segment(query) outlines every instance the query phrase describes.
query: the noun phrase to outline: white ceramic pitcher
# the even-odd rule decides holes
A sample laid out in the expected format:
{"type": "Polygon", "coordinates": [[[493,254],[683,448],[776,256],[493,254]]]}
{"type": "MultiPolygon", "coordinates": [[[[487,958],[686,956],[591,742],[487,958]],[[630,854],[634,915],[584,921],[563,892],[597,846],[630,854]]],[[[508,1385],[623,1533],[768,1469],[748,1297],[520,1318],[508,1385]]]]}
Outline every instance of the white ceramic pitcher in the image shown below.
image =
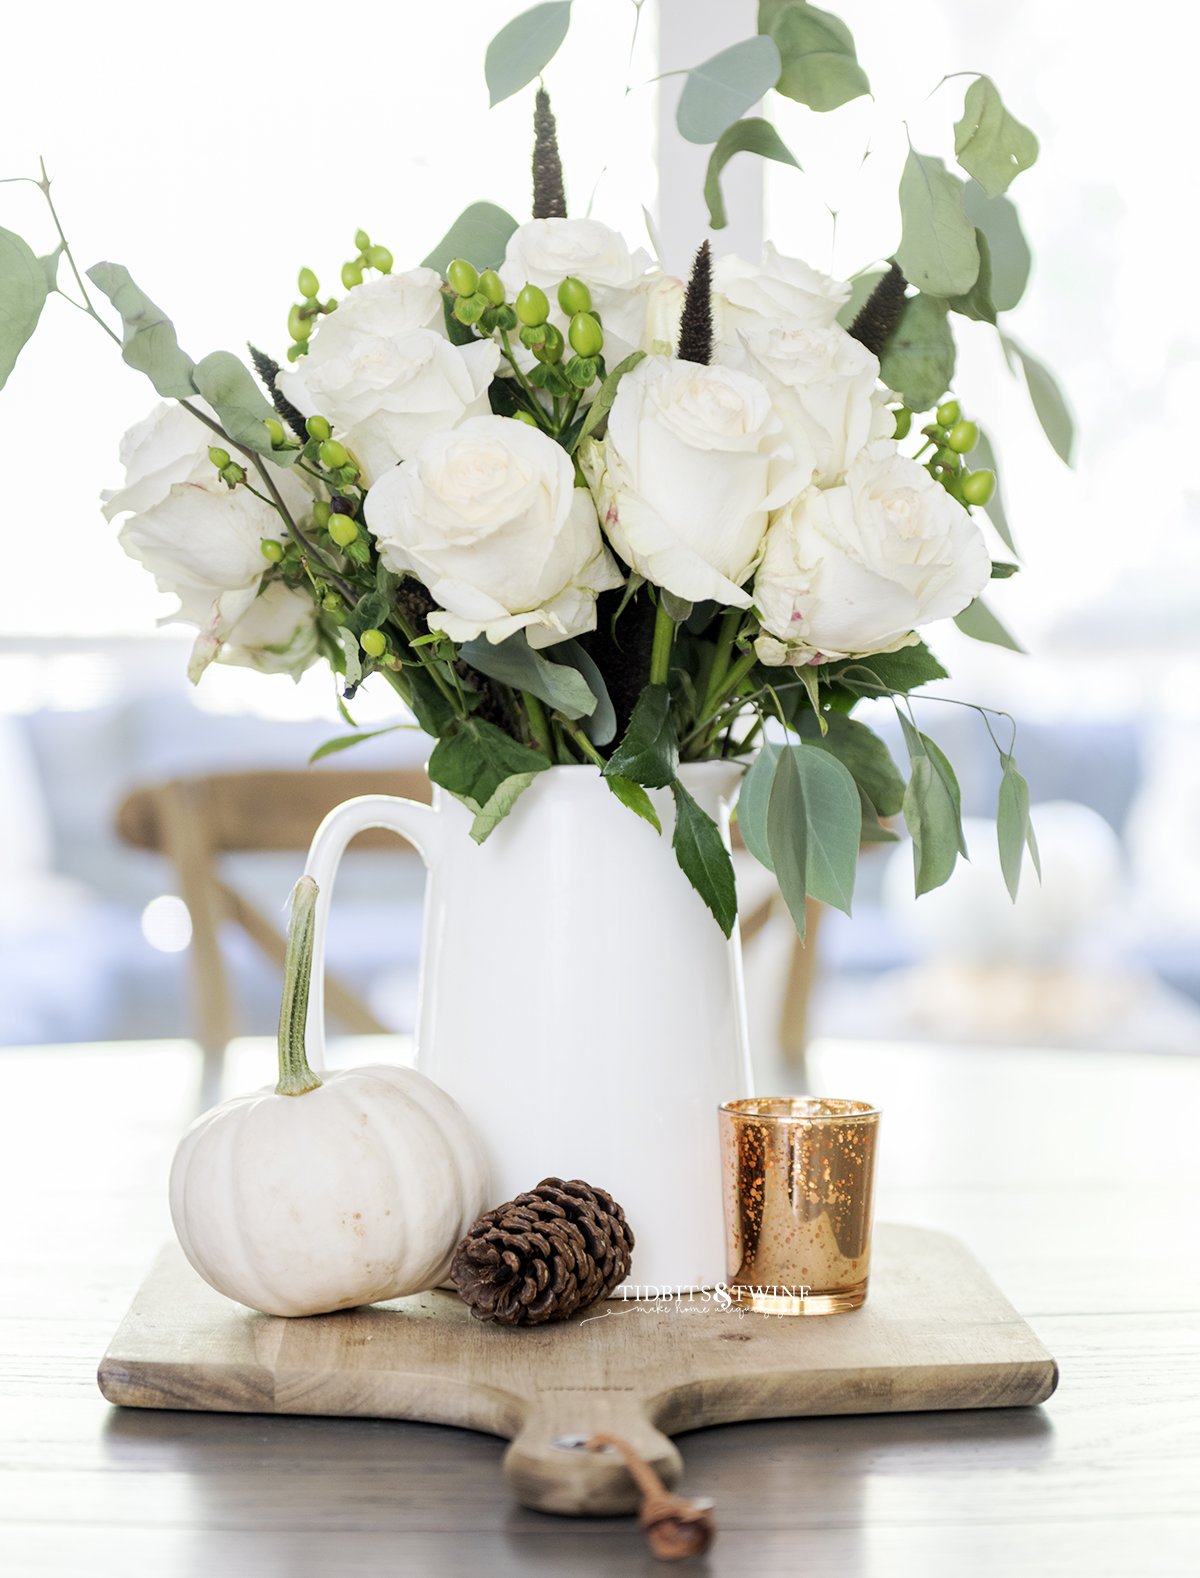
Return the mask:
{"type": "MultiPolygon", "coordinates": [[[[460,1102],[489,1152],[494,1204],[532,1187],[545,1176],[580,1177],[609,1191],[625,1208],[637,1243],[627,1285],[705,1286],[725,1278],[717,1107],[751,1092],[739,937],[727,939],[676,863],[671,844],[675,809],[670,791],[650,792],[664,829],[661,836],[616,800],[593,767],[556,766],[538,775],[483,846],[470,839],[471,815],[459,802],[436,787],[432,807],[398,797],[364,796],[337,807],[318,828],[305,869],[320,885],[308,1035],[310,1061],[323,1064],[323,959],[329,907],[337,865],[350,838],[366,828],[389,828],[414,844],[429,868],[416,1042],[418,1067],[460,1102]]],[[[740,772],[733,764],[710,762],[684,766],[680,779],[725,834],[740,772]]]]}

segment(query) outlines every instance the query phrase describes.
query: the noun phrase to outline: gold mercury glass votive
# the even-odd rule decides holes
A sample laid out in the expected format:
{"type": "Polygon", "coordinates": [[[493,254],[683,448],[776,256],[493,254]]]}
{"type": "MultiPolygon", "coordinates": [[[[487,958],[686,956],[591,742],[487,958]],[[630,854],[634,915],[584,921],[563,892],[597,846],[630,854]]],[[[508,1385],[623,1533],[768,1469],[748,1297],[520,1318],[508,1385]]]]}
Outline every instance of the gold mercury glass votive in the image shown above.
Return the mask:
{"type": "Polygon", "coordinates": [[[722,1104],[719,1113],[726,1234],[728,1291],[735,1304],[757,1312],[781,1315],[822,1315],[856,1310],[865,1302],[869,1271],[874,1167],[879,1111],[866,1102],[833,1098],[779,1097],[745,1099],[722,1104]]]}

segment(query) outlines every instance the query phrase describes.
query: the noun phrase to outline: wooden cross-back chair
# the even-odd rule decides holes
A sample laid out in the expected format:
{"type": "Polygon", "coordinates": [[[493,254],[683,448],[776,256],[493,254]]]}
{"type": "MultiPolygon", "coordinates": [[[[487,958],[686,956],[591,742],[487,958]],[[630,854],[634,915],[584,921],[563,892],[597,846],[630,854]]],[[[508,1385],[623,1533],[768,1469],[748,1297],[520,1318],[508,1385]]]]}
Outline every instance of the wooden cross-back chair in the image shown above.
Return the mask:
{"type": "MultiPolygon", "coordinates": [[[[117,833],[128,845],[164,855],[173,866],[178,890],[191,916],[190,973],[195,1035],[204,1053],[206,1090],[218,1088],[225,1050],[234,1032],[235,1008],[219,937],[222,923],[235,922],[281,971],[286,951],[282,924],[266,915],[229,884],[221,868],[221,856],[234,853],[284,851],[306,852],[322,817],[346,799],[363,794],[388,794],[429,801],[430,783],[423,770],[334,770],[225,773],[178,779],[133,790],[120,805],[116,820],[117,833]]],[[[777,1031],[783,1059],[795,1069],[803,1067],[808,999],[813,976],[818,906],[809,904],[809,946],[793,948],[781,997],[777,1031]]],[[[383,1033],[385,1029],[361,998],[330,972],[326,975],[326,999],[329,1011],[345,1030],[361,1034],[383,1033]]],[[[783,902],[774,892],[741,913],[742,944],[751,946],[783,902]]],[[[357,836],[353,847],[416,852],[389,830],[371,829],[357,836]]],[[[734,823],[734,848],[742,844],[734,823]]]]}

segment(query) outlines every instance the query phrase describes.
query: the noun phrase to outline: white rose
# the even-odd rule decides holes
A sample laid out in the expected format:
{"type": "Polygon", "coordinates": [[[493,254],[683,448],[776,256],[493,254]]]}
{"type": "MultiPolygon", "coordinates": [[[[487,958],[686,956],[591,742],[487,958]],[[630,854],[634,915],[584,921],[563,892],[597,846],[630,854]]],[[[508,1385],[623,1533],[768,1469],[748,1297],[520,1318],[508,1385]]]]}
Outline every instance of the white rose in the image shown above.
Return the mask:
{"type": "Polygon", "coordinates": [[[545,290],[550,302],[550,318],[565,335],[568,319],[558,306],[556,291],[565,277],[581,278],[590,288],[593,310],[602,317],[605,337],[604,356],[610,369],[636,349],[647,347],[655,326],[664,321],[661,292],[681,289],[678,282],[651,269],[651,259],[642,248],[632,253],[620,234],[595,219],[536,219],[518,227],[509,240],[505,259],[499,271],[511,301],[527,282],[545,290]]]}
{"type": "MultiPolygon", "coordinates": [[[[276,579],[263,587],[248,608],[217,643],[219,660],[223,663],[252,668],[265,673],[286,673],[296,680],[318,657],[318,643],[315,605],[311,597],[276,579]]],[[[187,612],[188,600],[185,596],[181,612],[187,612]]]]}
{"type": "Polygon", "coordinates": [[[531,647],[545,647],[596,627],[596,593],[621,585],[622,578],[601,537],[592,500],[586,489],[575,489],[572,462],[563,449],[542,431],[507,417],[485,416],[466,421],[453,431],[430,436],[411,459],[386,474],[367,495],[367,517],[385,566],[398,573],[411,573],[423,582],[438,605],[428,622],[458,642],[484,634],[495,644],[524,628],[531,647]]]}
{"type": "Polygon", "coordinates": [[[720,362],[750,371],[765,384],[783,424],[797,463],[813,481],[825,486],[841,480],[853,459],[873,438],[890,435],[895,422],[878,399],[879,360],[836,323],[826,327],[756,322],[749,325],[732,340],[717,345],[720,362]]]}
{"type": "Polygon", "coordinates": [[[309,350],[293,370],[281,373],[276,381],[280,390],[306,416],[322,414],[354,455],[368,484],[413,453],[427,435],[489,411],[488,390],[499,361],[499,347],[489,340],[454,347],[445,336],[438,274],[424,268],[379,278],[352,289],[314,335],[309,350]]]}
{"type": "Polygon", "coordinates": [[[809,488],[773,518],[753,590],[764,631],[756,646],[761,660],[769,664],[801,663],[890,651],[910,643],[917,626],[961,612],[987,584],[991,566],[982,535],[969,514],[920,464],[902,455],[893,442],[879,439],[868,446],[851,465],[844,484],[829,489],[809,488]]]}
{"type": "Polygon", "coordinates": [[[603,444],[585,444],[581,460],[595,494],[605,531],[619,555],[640,575],[691,602],[710,599],[746,608],[752,600],[743,587],[759,560],[770,512],[808,479],[797,478],[766,388],[757,379],[736,370],[653,356],[640,363],[619,384],[603,444]]]}
{"type": "Polygon", "coordinates": [[[821,274],[799,259],[783,256],[768,242],[760,266],[731,255],[718,260],[714,268],[714,301],[716,326],[720,336],[731,336],[754,322],[791,327],[828,327],[834,323],[839,309],[849,300],[851,286],[821,274]]]}
{"type": "MultiPolygon", "coordinates": [[[[207,429],[191,413],[175,402],[161,402],[140,422],[131,427],[122,438],[119,453],[126,475],[123,487],[101,492],[103,514],[110,521],[123,512],[146,510],[163,501],[174,484],[212,480],[216,473],[206,454],[211,440],[207,429]]],[[[203,410],[209,409],[197,400],[203,410]]]]}

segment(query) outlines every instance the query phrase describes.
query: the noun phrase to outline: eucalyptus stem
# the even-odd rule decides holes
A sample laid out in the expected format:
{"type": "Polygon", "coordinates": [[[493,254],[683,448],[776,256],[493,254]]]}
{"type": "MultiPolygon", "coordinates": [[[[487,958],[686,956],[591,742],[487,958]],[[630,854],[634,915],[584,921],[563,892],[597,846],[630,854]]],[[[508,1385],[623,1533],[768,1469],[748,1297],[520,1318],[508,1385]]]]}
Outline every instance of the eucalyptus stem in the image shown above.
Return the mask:
{"type": "Polygon", "coordinates": [[[660,600],[656,610],[649,678],[649,684],[666,684],[669,678],[671,653],[676,631],[676,624],[660,600]]]}
{"type": "Polygon", "coordinates": [[[315,912],[319,889],[313,877],[303,875],[293,887],[284,971],[284,985],[278,1031],[278,1057],[279,1077],[275,1093],[286,1096],[299,1096],[318,1088],[322,1082],[309,1066],[306,1053],[305,1035],[314,948],[315,912]]]}
{"type": "Polygon", "coordinates": [[[35,183],[43,193],[60,240],[62,252],[69,264],[82,298],[82,305],[73,302],[70,297],[64,295],[64,299],[77,306],[95,320],[116,344],[123,346],[123,340],[100,315],[95,308],[69,245],[50,192],[51,183],[46,171],[44,157],[39,157],[41,179],[35,183]]]}
{"type": "Polygon", "coordinates": [[[521,694],[527,710],[531,731],[537,744],[553,761],[555,756],[549,722],[544,708],[540,699],[525,690],[521,694]]]}

